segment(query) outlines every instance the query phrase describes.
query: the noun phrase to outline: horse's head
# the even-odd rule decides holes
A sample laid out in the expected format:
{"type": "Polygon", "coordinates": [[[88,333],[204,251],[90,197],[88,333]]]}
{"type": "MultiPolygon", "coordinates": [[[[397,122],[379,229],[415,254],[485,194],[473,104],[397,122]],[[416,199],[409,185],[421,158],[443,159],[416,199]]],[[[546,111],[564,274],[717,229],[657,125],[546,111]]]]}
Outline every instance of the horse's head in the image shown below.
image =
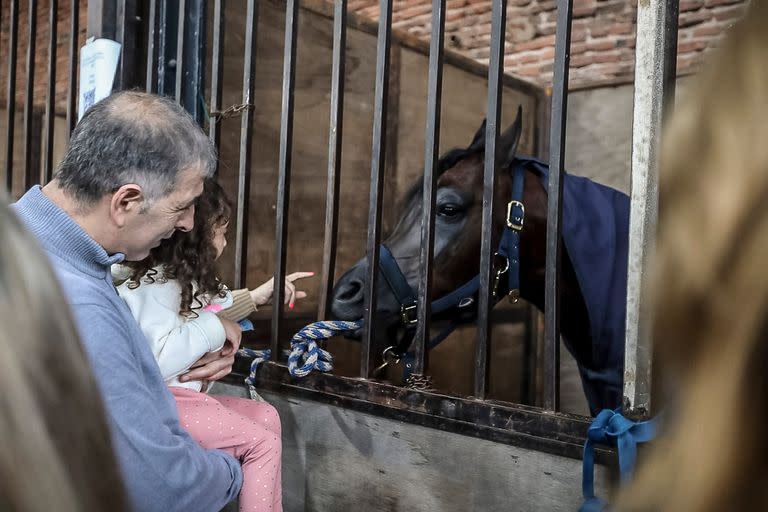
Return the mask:
{"type": "MultiPolygon", "coordinates": [[[[484,158],[485,148],[485,121],[465,149],[453,149],[439,159],[437,184],[433,278],[433,298],[441,298],[478,274],[480,256],[484,158]]],[[[405,197],[401,214],[395,228],[383,243],[389,250],[411,288],[418,291],[419,260],[421,245],[421,227],[423,184],[422,178],[405,197]]],[[[522,129],[521,109],[516,120],[499,138],[496,154],[496,167],[498,176],[495,200],[497,207],[494,212],[494,245],[498,239],[506,214],[505,207],[509,198],[511,183],[507,170],[513,161],[522,129]]],[[[364,285],[368,271],[366,261],[362,258],[336,282],[332,298],[332,314],[341,319],[359,319],[363,317],[364,285]]],[[[392,340],[401,318],[401,305],[384,278],[379,278],[377,290],[377,322],[379,333],[392,340]]]]}

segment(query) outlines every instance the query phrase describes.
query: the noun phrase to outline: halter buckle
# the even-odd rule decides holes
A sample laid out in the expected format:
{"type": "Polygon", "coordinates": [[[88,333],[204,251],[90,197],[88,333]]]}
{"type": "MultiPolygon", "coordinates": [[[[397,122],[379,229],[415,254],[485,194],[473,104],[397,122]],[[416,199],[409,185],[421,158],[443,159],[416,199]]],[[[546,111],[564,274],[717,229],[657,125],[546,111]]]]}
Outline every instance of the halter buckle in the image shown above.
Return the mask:
{"type": "Polygon", "coordinates": [[[515,200],[511,200],[507,206],[507,212],[506,221],[507,227],[516,231],[521,231],[523,227],[525,212],[524,204],[520,201],[515,200]],[[519,216],[513,216],[513,208],[515,207],[519,208],[520,212],[519,216]]]}
{"type": "Polygon", "coordinates": [[[400,313],[402,322],[404,326],[407,326],[415,324],[418,322],[418,318],[416,314],[417,306],[415,303],[410,305],[401,305],[400,313]],[[411,313],[414,313],[413,317],[411,317],[411,313]]]}

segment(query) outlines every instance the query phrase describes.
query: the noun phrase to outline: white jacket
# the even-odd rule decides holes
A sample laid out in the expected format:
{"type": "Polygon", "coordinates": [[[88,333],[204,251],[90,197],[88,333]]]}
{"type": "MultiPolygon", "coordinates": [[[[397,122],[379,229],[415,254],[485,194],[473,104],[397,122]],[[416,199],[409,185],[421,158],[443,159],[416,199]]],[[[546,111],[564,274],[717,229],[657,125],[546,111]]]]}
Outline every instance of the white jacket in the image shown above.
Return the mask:
{"type": "MultiPolygon", "coordinates": [[[[194,363],[207,353],[220,350],[226,341],[225,331],[222,323],[215,312],[202,310],[209,302],[193,305],[194,316],[186,317],[179,313],[181,301],[181,288],[176,280],[160,281],[149,283],[142,281],[139,287],[131,288],[125,282],[116,287],[120,295],[127,304],[145,336],[157,361],[163,377],[168,385],[188,388],[198,391],[202,389],[202,381],[179,382],[178,377],[187,372],[194,363]]],[[[215,297],[210,303],[217,304],[224,308],[232,305],[232,294],[228,290],[225,298],[215,297]]],[[[113,276],[120,276],[120,269],[113,269],[113,276]]]]}

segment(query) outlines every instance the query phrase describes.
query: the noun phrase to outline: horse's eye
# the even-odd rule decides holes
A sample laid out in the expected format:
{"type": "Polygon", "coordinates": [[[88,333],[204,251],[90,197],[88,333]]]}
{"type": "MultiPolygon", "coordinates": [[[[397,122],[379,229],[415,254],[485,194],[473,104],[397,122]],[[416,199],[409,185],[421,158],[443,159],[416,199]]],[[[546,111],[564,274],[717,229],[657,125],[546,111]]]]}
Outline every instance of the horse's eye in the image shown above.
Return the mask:
{"type": "Polygon", "coordinates": [[[458,205],[450,203],[438,205],[437,211],[437,215],[449,218],[454,218],[461,213],[462,209],[458,205]]]}

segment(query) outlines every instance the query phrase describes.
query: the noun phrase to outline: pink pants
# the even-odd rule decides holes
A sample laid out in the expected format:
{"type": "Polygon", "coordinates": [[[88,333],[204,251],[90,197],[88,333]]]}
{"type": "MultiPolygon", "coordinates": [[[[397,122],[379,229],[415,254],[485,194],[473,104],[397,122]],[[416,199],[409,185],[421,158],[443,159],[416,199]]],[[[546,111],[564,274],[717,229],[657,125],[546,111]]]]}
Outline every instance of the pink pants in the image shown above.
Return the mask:
{"type": "Polygon", "coordinates": [[[239,501],[239,511],[282,512],[281,479],[281,427],[279,417],[274,407],[265,402],[225,396],[213,396],[180,387],[170,387],[175,398],[182,426],[206,449],[220,449],[232,455],[242,463],[243,483],[239,501]]]}

